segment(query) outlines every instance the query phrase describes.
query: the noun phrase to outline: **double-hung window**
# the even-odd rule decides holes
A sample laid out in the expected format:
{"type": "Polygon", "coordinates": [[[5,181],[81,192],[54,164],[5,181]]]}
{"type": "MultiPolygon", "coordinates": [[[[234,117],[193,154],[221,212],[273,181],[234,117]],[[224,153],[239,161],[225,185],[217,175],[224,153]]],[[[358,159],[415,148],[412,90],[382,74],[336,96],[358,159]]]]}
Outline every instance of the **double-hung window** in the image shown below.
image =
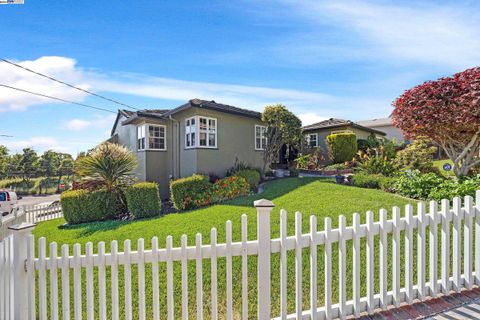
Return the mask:
{"type": "Polygon", "coordinates": [[[264,150],[267,144],[267,140],[266,133],[267,127],[265,126],[255,125],[255,150],[264,150]]]}
{"type": "Polygon", "coordinates": [[[309,147],[317,147],[318,145],[318,134],[316,133],[312,133],[314,134],[309,134],[306,136],[307,142],[309,147]]]}
{"type": "Polygon", "coordinates": [[[140,150],[162,150],[162,151],[166,150],[166,130],[165,126],[161,125],[144,124],[137,127],[137,149],[140,150]]]}
{"type": "Polygon", "coordinates": [[[194,116],[196,117],[189,118],[185,120],[185,148],[217,148],[217,119],[199,116],[194,116]]]}

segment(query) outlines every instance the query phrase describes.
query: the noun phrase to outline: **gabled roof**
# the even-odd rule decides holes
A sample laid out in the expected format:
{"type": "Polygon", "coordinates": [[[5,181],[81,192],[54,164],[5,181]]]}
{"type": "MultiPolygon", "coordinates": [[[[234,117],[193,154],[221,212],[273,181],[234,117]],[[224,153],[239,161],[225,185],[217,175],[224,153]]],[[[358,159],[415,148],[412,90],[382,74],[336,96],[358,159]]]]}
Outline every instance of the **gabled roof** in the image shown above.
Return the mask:
{"type": "Polygon", "coordinates": [[[331,118],[326,120],[310,125],[302,127],[305,132],[323,129],[330,128],[334,128],[346,126],[349,126],[360,129],[365,131],[374,133],[382,135],[386,135],[384,132],[377,130],[364,126],[358,124],[349,120],[331,118]]]}
{"type": "Polygon", "coordinates": [[[131,123],[136,119],[140,118],[161,119],[165,119],[181,111],[194,107],[218,111],[238,115],[259,119],[261,119],[261,113],[254,111],[240,108],[229,105],[217,103],[214,100],[210,101],[198,99],[193,99],[176,108],[170,110],[168,109],[148,109],[136,111],[125,110],[123,109],[118,110],[117,116],[111,131],[111,136],[113,136],[121,116],[125,116],[126,120],[122,121],[122,125],[126,125],[131,123]]]}
{"type": "Polygon", "coordinates": [[[249,110],[236,107],[229,105],[217,103],[214,100],[210,101],[198,99],[191,99],[187,103],[180,106],[165,113],[163,116],[166,117],[173,115],[181,111],[185,110],[189,108],[194,107],[213,110],[222,112],[260,119],[261,117],[261,113],[256,111],[249,110]]]}

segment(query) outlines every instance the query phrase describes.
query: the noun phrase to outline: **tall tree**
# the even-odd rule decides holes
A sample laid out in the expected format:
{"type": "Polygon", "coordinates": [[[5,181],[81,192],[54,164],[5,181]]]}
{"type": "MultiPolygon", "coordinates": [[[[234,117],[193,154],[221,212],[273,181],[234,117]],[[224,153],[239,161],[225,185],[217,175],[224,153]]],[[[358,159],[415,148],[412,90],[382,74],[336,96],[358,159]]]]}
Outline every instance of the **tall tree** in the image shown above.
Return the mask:
{"type": "Polygon", "coordinates": [[[457,177],[467,175],[470,170],[480,162],[479,154],[480,150],[480,66],[456,74],[451,77],[442,78],[435,81],[429,81],[406,91],[394,102],[393,121],[395,125],[403,130],[408,138],[414,138],[418,136],[424,136],[428,137],[438,144],[452,161],[454,172],[457,177]]]}
{"type": "Polygon", "coordinates": [[[0,177],[5,177],[7,174],[9,159],[9,152],[6,146],[0,145],[0,177]]]}
{"type": "Polygon", "coordinates": [[[275,105],[270,105],[266,106],[262,115],[262,121],[266,123],[267,127],[266,132],[266,138],[267,142],[264,148],[263,161],[263,166],[262,170],[263,174],[267,168],[274,160],[278,158],[282,146],[286,144],[292,147],[299,147],[302,139],[302,128],[301,120],[291,112],[283,104],[277,104],[275,105]]]}
{"type": "Polygon", "coordinates": [[[37,161],[39,158],[36,152],[36,151],[31,148],[24,148],[23,151],[19,165],[19,169],[22,171],[24,179],[27,180],[32,176],[37,173],[38,167],[38,161],[37,161]]]}

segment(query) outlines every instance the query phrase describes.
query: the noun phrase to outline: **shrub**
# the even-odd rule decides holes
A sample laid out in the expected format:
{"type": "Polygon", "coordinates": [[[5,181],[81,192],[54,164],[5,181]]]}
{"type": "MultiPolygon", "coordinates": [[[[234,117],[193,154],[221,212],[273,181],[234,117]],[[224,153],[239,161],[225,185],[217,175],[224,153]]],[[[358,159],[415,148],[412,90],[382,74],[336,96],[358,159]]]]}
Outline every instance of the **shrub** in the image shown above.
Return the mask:
{"type": "Polygon", "coordinates": [[[451,200],[457,196],[463,197],[468,195],[471,196],[475,196],[476,190],[480,189],[480,176],[476,176],[474,177],[468,178],[461,181],[447,179],[438,186],[430,191],[429,195],[429,199],[436,200],[448,199],[451,200]]]}
{"type": "Polygon", "coordinates": [[[433,173],[422,174],[420,171],[416,170],[411,172],[407,172],[403,175],[399,177],[395,186],[396,192],[408,197],[416,199],[428,199],[431,191],[437,188],[444,182],[444,178],[443,178],[433,173]]]}
{"type": "Polygon", "coordinates": [[[61,196],[61,204],[65,220],[70,224],[76,224],[80,223],[104,220],[112,218],[116,215],[120,206],[118,195],[114,192],[108,192],[104,190],[99,190],[90,192],[86,190],[74,190],[63,192],[61,196]]]}
{"type": "Polygon", "coordinates": [[[124,192],[127,204],[128,210],[133,214],[134,218],[140,218],[157,216],[160,214],[161,206],[159,191],[157,183],[151,182],[140,182],[126,188],[124,192]]]}
{"type": "Polygon", "coordinates": [[[209,181],[209,177],[201,175],[195,174],[190,177],[182,178],[175,180],[170,183],[170,194],[172,203],[177,210],[183,210],[190,209],[205,205],[208,205],[212,203],[212,198],[210,192],[211,184],[209,181]]]}
{"type": "Polygon", "coordinates": [[[378,156],[374,156],[367,159],[362,163],[362,167],[367,173],[372,174],[381,174],[385,176],[391,176],[395,173],[396,169],[392,161],[390,161],[385,157],[378,156]]]}
{"type": "Polygon", "coordinates": [[[383,177],[383,179],[381,179],[379,183],[380,185],[380,189],[386,192],[394,193],[396,192],[396,188],[397,178],[393,177],[383,177]]]}
{"type": "Polygon", "coordinates": [[[213,186],[212,191],[215,202],[235,198],[243,195],[247,195],[249,193],[249,189],[250,185],[245,178],[238,176],[232,176],[217,181],[213,186]]]}
{"type": "Polygon", "coordinates": [[[439,171],[434,166],[434,161],[433,163],[434,156],[437,152],[437,148],[431,145],[432,141],[424,137],[418,137],[413,143],[408,146],[404,149],[398,152],[395,158],[395,164],[400,168],[414,170],[418,170],[423,173],[434,172],[439,171]]]}
{"type": "Polygon", "coordinates": [[[250,186],[250,189],[253,190],[258,187],[259,184],[261,179],[260,173],[256,170],[252,169],[243,169],[245,170],[240,170],[234,173],[234,176],[242,177],[243,178],[247,181],[250,186]]]}
{"type": "Polygon", "coordinates": [[[353,185],[358,187],[367,188],[379,189],[381,185],[381,181],[386,178],[383,175],[379,174],[370,174],[362,172],[361,173],[355,174],[353,177],[353,185]]]}
{"type": "Polygon", "coordinates": [[[340,163],[352,160],[352,159],[357,151],[357,146],[356,135],[352,133],[339,133],[327,136],[327,140],[332,159],[334,163],[340,163]]]}

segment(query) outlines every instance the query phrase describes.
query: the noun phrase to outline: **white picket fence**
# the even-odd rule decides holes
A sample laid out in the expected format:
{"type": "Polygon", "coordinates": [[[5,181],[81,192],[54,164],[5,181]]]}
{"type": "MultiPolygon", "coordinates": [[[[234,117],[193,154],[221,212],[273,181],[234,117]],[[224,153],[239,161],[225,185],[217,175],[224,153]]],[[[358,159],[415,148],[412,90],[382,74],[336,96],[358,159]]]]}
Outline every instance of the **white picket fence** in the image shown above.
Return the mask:
{"type": "Polygon", "coordinates": [[[62,207],[60,203],[56,203],[52,204],[21,206],[16,208],[13,213],[3,217],[0,216],[0,240],[9,235],[9,231],[8,227],[24,222],[32,223],[36,223],[63,217],[62,207]]]}
{"type": "Polygon", "coordinates": [[[108,319],[137,319],[212,318],[270,319],[276,317],[283,319],[324,319],[343,318],[406,302],[456,291],[480,284],[480,192],[477,191],[475,205],[472,197],[454,198],[452,207],[447,199],[442,201],[440,211],[437,203],[419,203],[415,215],[413,206],[407,205],[403,217],[399,207],[392,208],[391,220],[386,210],[379,210],[379,221],[375,221],[373,212],[366,212],[366,223],[362,225],[359,213],[353,214],[353,224],[349,227],[344,216],[339,217],[338,228],[332,228],[331,218],[325,218],[323,230],[318,231],[316,217],[311,215],[309,231],[303,234],[301,213],[295,213],[295,235],[287,235],[287,212],[280,210],[280,238],[271,239],[270,216],[274,204],[267,200],[256,201],[257,217],[257,238],[248,241],[247,218],[244,214],[241,219],[241,242],[232,242],[232,222],[226,222],[226,243],[218,243],[216,228],[211,230],[210,244],[203,244],[201,234],[196,234],[195,245],[187,246],[187,236],[181,236],[181,247],[173,247],[173,237],[167,237],[164,249],[156,237],[151,240],[151,249],[146,250],[143,238],[137,241],[137,251],[132,251],[130,239],[124,242],[123,252],[119,252],[117,241],[111,241],[109,254],[104,242],[99,242],[95,253],[93,243],[86,243],[84,250],[79,244],[73,245],[73,256],[68,245],[62,245],[60,256],[56,243],[46,244],[45,238],[39,238],[37,247],[31,232],[33,225],[23,224],[13,227],[12,234],[0,244],[0,319],[108,319]],[[256,275],[252,275],[248,263],[250,259],[256,260],[256,275]],[[258,292],[253,298],[250,288],[253,279],[258,292]],[[294,281],[289,278],[288,269],[295,268],[294,281]],[[303,273],[306,269],[310,278],[305,284],[303,273]],[[280,295],[272,299],[272,287],[280,295]],[[190,276],[194,279],[194,288],[188,284],[190,276]],[[257,314],[252,314],[252,301],[257,314]],[[331,283],[338,279],[338,288],[331,283]],[[239,259],[235,266],[232,259],[239,259]],[[190,261],[194,268],[189,268],[190,261]],[[338,296],[333,296],[334,289],[338,296]]]}

